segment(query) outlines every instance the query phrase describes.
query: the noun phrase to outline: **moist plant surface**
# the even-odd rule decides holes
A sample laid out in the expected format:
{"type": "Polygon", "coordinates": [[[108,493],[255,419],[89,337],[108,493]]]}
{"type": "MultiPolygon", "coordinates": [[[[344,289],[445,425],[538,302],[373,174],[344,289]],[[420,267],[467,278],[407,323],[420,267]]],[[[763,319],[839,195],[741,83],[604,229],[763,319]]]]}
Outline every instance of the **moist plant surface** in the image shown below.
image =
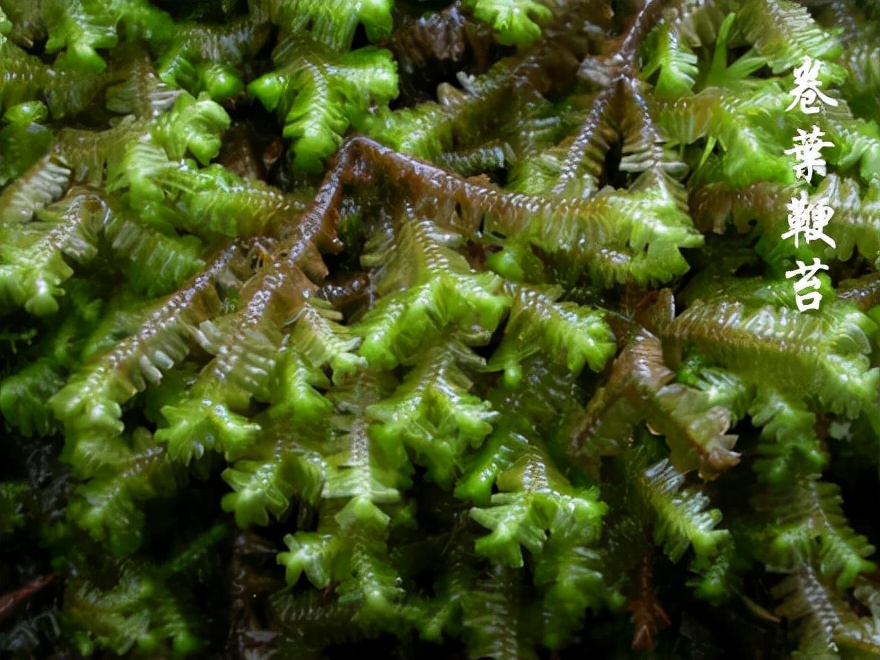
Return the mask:
{"type": "Polygon", "coordinates": [[[593,2],[569,0],[227,0],[180,3],[140,0],[0,0],[0,655],[7,657],[333,658],[359,653],[395,658],[669,657],[674,658],[880,657],[880,576],[875,562],[880,424],[880,4],[851,1],[698,0],[593,2]],[[810,177],[799,176],[795,137],[816,127],[826,143],[810,177]],[[792,216],[801,199],[822,200],[834,213],[807,232],[792,216]],[[820,260],[812,308],[804,309],[790,272],[820,260]],[[792,93],[811,63],[824,101],[810,114],[792,93]]]}

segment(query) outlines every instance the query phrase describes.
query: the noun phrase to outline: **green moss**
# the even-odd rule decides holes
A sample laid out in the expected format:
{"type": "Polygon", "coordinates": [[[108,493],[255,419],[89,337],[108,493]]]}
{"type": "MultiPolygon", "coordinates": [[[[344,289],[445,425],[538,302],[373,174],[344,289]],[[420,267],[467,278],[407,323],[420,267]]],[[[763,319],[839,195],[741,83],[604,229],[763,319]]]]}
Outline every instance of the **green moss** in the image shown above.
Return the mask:
{"type": "Polygon", "coordinates": [[[880,655],[875,549],[880,534],[874,510],[880,449],[880,206],[880,82],[875,57],[880,10],[854,0],[825,5],[762,0],[587,3],[570,1],[233,0],[165,11],[170,2],[0,1],[0,405],[5,459],[0,467],[0,542],[7,616],[0,651],[37,656],[53,647],[145,657],[326,657],[355,650],[402,657],[537,658],[547,654],[624,656],[654,649],[659,657],[880,655]],[[828,242],[785,239],[789,200],[802,191],[833,206],[828,242]],[[827,172],[808,183],[794,176],[791,139],[814,124],[825,133],[827,172]],[[787,107],[804,57],[820,63],[820,90],[835,102],[811,116],[787,107]],[[829,267],[818,279],[821,306],[801,312],[788,272],[816,257],[829,267]]]}

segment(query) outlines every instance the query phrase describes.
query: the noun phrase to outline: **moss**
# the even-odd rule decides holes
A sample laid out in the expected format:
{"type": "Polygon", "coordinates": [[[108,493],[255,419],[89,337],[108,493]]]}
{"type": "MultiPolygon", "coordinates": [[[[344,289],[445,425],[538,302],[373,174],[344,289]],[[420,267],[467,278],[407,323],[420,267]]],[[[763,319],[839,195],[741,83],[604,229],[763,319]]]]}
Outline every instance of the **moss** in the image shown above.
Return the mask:
{"type": "Polygon", "coordinates": [[[0,651],[25,656],[73,653],[160,657],[329,657],[367,650],[395,657],[513,658],[651,655],[659,657],[880,656],[873,494],[877,490],[880,387],[877,268],[880,263],[880,82],[875,63],[879,12],[866,3],[801,4],[763,0],[586,3],[518,0],[443,3],[264,0],[197,4],[169,13],[164,2],[0,1],[0,412],[6,436],[0,478],[3,589],[0,651]],[[834,208],[823,240],[790,239],[792,202],[807,195],[834,208]],[[798,130],[814,125],[830,143],[812,180],[798,178],[791,147],[798,130]],[[825,104],[811,116],[789,106],[803,62],[816,62],[825,104]],[[805,309],[789,275],[814,260],[827,266],[809,285],[820,305],[805,309]]]}

